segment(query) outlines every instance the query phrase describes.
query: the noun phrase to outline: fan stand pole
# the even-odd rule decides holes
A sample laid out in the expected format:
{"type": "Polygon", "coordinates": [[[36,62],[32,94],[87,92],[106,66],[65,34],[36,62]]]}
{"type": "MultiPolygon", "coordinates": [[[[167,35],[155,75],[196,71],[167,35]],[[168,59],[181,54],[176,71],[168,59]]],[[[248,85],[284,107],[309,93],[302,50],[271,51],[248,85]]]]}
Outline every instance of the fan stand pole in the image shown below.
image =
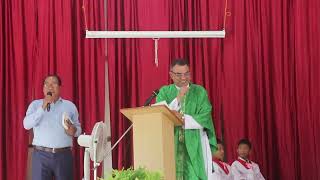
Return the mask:
{"type": "Polygon", "coordinates": [[[94,151],[93,149],[94,157],[93,165],[94,171],[94,180],[98,179],[97,178],[97,169],[99,164],[97,162],[96,152],[97,146],[97,141],[99,140],[95,139],[93,145],[93,147],[94,151]]]}
{"type": "Polygon", "coordinates": [[[85,148],[85,152],[83,153],[85,153],[84,158],[84,178],[82,179],[86,180],[90,180],[90,161],[89,152],[90,154],[89,148],[85,148]]]}

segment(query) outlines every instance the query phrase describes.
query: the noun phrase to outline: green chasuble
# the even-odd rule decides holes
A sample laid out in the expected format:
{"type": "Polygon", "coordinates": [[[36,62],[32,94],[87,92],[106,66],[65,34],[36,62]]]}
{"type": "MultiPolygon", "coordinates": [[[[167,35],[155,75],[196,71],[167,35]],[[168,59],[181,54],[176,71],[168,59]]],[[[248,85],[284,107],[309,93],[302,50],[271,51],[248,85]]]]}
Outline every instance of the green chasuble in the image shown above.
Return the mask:
{"type": "MultiPolygon", "coordinates": [[[[196,179],[206,180],[207,176],[205,170],[204,162],[201,143],[200,130],[198,129],[183,129],[180,127],[175,127],[174,133],[175,135],[175,149],[176,171],[177,180],[183,179],[190,180],[198,180],[196,179]]],[[[211,113],[212,107],[209,101],[207,93],[205,89],[201,86],[194,84],[190,84],[189,90],[185,96],[183,102],[181,102],[181,108],[185,114],[192,116],[204,129],[208,136],[211,150],[213,152],[217,149],[215,133],[213,125],[211,113]]],[[[166,101],[168,105],[178,96],[179,91],[175,85],[173,84],[167,86],[163,86],[160,90],[157,96],[157,102],[166,101]]]]}

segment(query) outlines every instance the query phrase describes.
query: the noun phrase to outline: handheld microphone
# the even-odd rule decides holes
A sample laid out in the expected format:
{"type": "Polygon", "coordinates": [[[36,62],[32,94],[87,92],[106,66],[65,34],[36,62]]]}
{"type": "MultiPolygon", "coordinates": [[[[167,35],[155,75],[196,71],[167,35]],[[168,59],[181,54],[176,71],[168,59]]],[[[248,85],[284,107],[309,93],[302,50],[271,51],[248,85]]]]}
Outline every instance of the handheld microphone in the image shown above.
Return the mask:
{"type": "Polygon", "coordinates": [[[159,91],[159,89],[157,89],[153,91],[151,96],[145,101],[144,106],[148,106],[152,100],[152,99],[158,95],[159,91]]]}
{"type": "MultiPolygon", "coordinates": [[[[49,113],[50,109],[50,103],[48,103],[47,106],[47,110],[49,113]]],[[[52,92],[48,92],[47,94],[48,96],[52,96],[52,92]]]]}

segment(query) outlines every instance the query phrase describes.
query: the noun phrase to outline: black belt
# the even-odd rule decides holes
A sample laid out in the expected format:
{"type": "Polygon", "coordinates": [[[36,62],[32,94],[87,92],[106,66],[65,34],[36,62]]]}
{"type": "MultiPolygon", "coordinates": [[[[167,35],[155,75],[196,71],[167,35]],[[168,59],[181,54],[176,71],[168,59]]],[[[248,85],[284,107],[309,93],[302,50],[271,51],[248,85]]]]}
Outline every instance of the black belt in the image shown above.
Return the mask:
{"type": "Polygon", "coordinates": [[[39,146],[34,146],[34,149],[47,152],[54,153],[65,152],[63,151],[71,150],[71,147],[57,148],[51,148],[39,146]]]}

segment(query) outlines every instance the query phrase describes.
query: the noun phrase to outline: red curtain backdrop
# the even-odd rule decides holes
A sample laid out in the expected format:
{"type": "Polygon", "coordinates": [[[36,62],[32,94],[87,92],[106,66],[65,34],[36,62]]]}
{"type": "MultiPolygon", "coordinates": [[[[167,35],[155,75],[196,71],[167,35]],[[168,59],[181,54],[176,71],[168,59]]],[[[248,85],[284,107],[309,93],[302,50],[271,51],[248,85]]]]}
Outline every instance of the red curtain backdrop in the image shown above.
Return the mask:
{"type": "MultiPolygon", "coordinates": [[[[35,1],[3,0],[0,4],[0,80],[1,84],[0,93],[0,145],[0,180],[22,180],[27,179],[26,173],[28,150],[28,140],[29,132],[23,129],[23,119],[28,106],[31,101],[38,98],[42,98],[42,85],[43,79],[47,74],[56,73],[62,77],[62,97],[73,101],[77,106],[79,111],[81,124],[85,133],[90,134],[95,122],[104,120],[105,48],[103,40],[90,40],[84,38],[84,20],[82,10],[82,1],[66,1],[62,0],[48,1],[35,1]]],[[[87,5],[88,28],[96,29],[104,29],[104,6],[103,1],[90,1],[87,5]]],[[[83,150],[75,143],[74,153],[75,159],[74,163],[75,176],[78,180],[82,178],[83,160],[83,150]]]]}
{"type": "MultiPolygon", "coordinates": [[[[320,71],[319,55],[320,29],[318,19],[320,15],[320,1],[316,0],[283,0],[239,1],[229,1],[227,8],[231,13],[226,22],[226,39],[159,39],[159,68],[154,65],[154,48],[152,39],[111,39],[107,41],[107,46],[109,69],[111,113],[112,139],[113,143],[120,137],[130,124],[119,112],[119,108],[141,106],[153,90],[171,82],[168,73],[170,60],[177,57],[187,57],[191,62],[191,66],[193,82],[203,85],[207,89],[214,108],[213,113],[217,135],[225,141],[227,161],[230,162],[236,158],[236,143],[240,138],[247,137],[252,141],[253,145],[252,159],[259,164],[262,172],[267,179],[296,180],[306,179],[311,180],[316,180],[320,178],[320,146],[317,140],[320,135],[320,119],[320,87],[319,83],[320,71]]],[[[107,30],[223,30],[224,0],[201,0],[197,1],[189,0],[152,0],[126,0],[122,1],[114,0],[107,0],[107,30]]],[[[113,164],[115,168],[129,167],[132,163],[132,147],[131,136],[127,136],[113,153],[113,164]]]]}

